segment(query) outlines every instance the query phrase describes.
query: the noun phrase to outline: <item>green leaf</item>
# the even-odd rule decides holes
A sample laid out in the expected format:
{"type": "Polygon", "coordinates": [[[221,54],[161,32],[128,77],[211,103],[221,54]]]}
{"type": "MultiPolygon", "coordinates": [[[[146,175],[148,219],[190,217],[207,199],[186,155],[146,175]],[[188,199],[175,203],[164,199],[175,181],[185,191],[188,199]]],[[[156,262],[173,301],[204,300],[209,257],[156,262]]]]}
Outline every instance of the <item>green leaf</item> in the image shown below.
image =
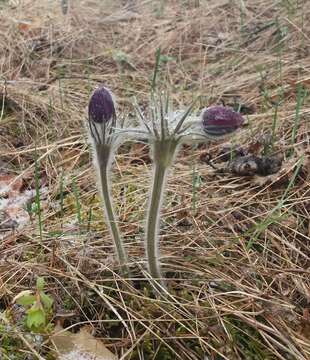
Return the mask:
{"type": "Polygon", "coordinates": [[[18,302],[20,298],[24,297],[28,297],[29,295],[33,295],[33,292],[30,290],[24,290],[19,293],[13,298],[12,302],[15,303],[16,303],[21,305],[23,305],[18,302]]]}
{"type": "Polygon", "coordinates": [[[160,62],[163,63],[167,63],[167,62],[176,60],[175,58],[167,55],[161,55],[160,58],[160,62]]]}
{"type": "Polygon", "coordinates": [[[46,317],[45,312],[41,308],[36,305],[35,305],[27,311],[27,317],[26,324],[29,329],[36,328],[38,328],[45,325],[46,321],[46,317]]]}
{"type": "Polygon", "coordinates": [[[42,291],[40,291],[40,296],[42,303],[44,307],[45,308],[49,310],[49,308],[50,310],[53,304],[53,299],[46,294],[42,291]]]}
{"type": "Polygon", "coordinates": [[[42,277],[38,277],[36,283],[36,288],[39,290],[43,290],[45,283],[44,278],[42,277]]]}
{"type": "Polygon", "coordinates": [[[34,295],[30,295],[30,294],[28,295],[24,295],[20,297],[16,300],[16,304],[26,307],[31,305],[36,301],[36,297],[34,295]]]}

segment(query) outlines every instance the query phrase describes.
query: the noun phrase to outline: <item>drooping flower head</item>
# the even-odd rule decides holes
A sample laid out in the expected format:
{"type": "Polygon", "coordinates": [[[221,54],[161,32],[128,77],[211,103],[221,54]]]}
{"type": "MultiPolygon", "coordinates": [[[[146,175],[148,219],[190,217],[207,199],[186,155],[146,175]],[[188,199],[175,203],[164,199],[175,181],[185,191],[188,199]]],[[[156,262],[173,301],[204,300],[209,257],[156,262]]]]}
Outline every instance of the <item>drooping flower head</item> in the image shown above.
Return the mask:
{"type": "Polygon", "coordinates": [[[202,113],[202,121],[203,131],[208,135],[212,137],[217,137],[229,134],[233,132],[239,128],[244,122],[244,120],[241,114],[232,110],[231,108],[223,106],[212,106],[205,109],[202,113]]]}
{"type": "Polygon", "coordinates": [[[109,177],[111,165],[114,159],[114,154],[120,143],[120,138],[116,130],[117,120],[114,102],[111,92],[103,86],[95,89],[90,98],[88,106],[88,116],[89,138],[93,151],[93,161],[97,170],[98,182],[102,195],[105,217],[109,226],[110,232],[114,242],[120,265],[125,274],[129,273],[126,263],[127,259],[126,251],[123,245],[112,203],[112,197],[110,193],[109,177]]]}
{"type": "Polygon", "coordinates": [[[89,103],[88,110],[90,120],[96,123],[101,123],[110,121],[112,117],[115,117],[115,108],[111,93],[108,89],[102,86],[94,91],[91,96],[89,103]]]}
{"type": "Polygon", "coordinates": [[[116,116],[115,107],[111,92],[105,87],[101,86],[94,91],[91,96],[89,101],[88,110],[88,117],[90,133],[93,139],[96,144],[105,144],[111,142],[111,136],[114,132],[114,128],[116,124],[116,116]]]}

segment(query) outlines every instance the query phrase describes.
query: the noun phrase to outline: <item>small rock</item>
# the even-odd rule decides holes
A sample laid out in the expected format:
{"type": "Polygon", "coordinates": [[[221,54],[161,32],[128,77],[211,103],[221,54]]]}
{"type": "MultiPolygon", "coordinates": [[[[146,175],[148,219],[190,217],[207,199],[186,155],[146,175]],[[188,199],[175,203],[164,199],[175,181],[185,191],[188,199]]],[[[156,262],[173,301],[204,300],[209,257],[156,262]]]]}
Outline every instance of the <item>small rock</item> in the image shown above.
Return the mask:
{"type": "Polygon", "coordinates": [[[246,155],[248,156],[238,157],[229,163],[229,167],[231,172],[237,175],[244,176],[254,176],[252,175],[267,176],[276,173],[281,170],[282,162],[282,158],[276,157],[260,157],[253,155],[246,155]]]}

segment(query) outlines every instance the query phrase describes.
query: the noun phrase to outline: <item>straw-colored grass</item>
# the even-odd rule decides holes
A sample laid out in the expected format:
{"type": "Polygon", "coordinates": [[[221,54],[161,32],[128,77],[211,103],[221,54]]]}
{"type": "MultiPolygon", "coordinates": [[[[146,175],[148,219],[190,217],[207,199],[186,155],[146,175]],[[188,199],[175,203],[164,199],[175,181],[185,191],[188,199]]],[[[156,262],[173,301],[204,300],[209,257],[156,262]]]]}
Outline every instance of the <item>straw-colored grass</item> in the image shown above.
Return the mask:
{"type": "MultiPolygon", "coordinates": [[[[27,225],[12,231],[3,231],[0,243],[0,311],[11,310],[13,297],[22,290],[33,289],[37,276],[44,276],[47,283],[46,291],[55,300],[54,321],[61,320],[64,326],[76,331],[84,324],[92,325],[94,331],[120,359],[284,359],[305,360],[310,358],[310,250],[310,113],[309,98],[306,94],[296,123],[297,86],[309,91],[310,77],[309,56],[310,28],[308,22],[310,11],[306,1],[229,0],[213,1],[132,1],[133,9],[120,1],[71,1],[67,15],[63,15],[58,1],[38,0],[0,1],[0,174],[7,172],[24,181],[23,189],[35,189],[35,164],[39,165],[40,184],[41,230],[35,210],[27,225]],[[270,137],[276,105],[278,109],[273,152],[284,155],[283,168],[279,174],[270,178],[240,177],[225,171],[217,171],[201,160],[204,153],[212,154],[215,166],[223,166],[215,159],[224,143],[214,143],[195,148],[183,147],[168,181],[168,189],[162,217],[161,259],[170,293],[165,299],[155,299],[147,275],[143,245],[143,228],[151,171],[147,146],[126,144],[119,151],[113,173],[113,191],[133,275],[133,283],[121,278],[108,229],[103,220],[85,133],[85,111],[90,91],[101,82],[111,89],[117,100],[119,113],[134,116],[132,100],[135,96],[143,108],[147,106],[156,51],[160,46],[162,57],[158,87],[168,87],[176,108],[188,105],[194,97],[202,95],[200,108],[214,103],[243,104],[252,109],[247,126],[233,138],[233,143],[261,154],[260,142],[270,137]],[[297,133],[292,147],[292,130],[296,124],[297,133]]],[[[46,358],[51,345],[47,340],[39,348],[22,332],[0,321],[0,355],[6,351],[7,337],[12,339],[10,359],[46,358]]]]}

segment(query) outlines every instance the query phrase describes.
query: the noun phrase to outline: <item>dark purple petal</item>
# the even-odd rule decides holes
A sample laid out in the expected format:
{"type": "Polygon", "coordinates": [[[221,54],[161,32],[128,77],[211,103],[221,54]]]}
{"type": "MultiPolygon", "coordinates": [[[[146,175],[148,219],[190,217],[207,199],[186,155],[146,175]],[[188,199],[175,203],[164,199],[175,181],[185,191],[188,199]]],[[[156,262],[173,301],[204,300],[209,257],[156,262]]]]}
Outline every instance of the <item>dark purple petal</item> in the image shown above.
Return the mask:
{"type": "Polygon", "coordinates": [[[89,117],[90,121],[94,121],[95,123],[99,123],[108,122],[115,114],[115,109],[113,100],[110,91],[104,87],[99,87],[101,88],[96,89],[91,96],[89,103],[88,110],[89,117]]]}
{"type": "Polygon", "coordinates": [[[223,106],[212,106],[205,109],[202,115],[202,121],[203,129],[205,133],[211,136],[220,136],[234,132],[236,130],[243,124],[244,120],[241,114],[232,110],[233,109],[223,106]]]}

